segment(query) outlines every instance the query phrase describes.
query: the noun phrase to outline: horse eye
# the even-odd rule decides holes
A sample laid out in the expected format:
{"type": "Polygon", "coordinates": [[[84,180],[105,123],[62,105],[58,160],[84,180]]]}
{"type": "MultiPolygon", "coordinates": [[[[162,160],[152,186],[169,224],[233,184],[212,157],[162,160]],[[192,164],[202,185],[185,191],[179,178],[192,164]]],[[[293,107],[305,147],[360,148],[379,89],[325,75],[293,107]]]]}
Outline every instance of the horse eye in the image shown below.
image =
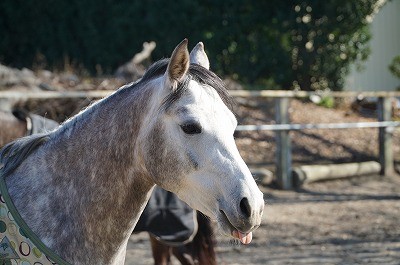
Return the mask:
{"type": "Polygon", "coordinates": [[[184,124],[180,126],[184,133],[189,134],[198,134],[202,132],[202,129],[200,125],[199,124],[191,123],[189,124],[184,124]]]}

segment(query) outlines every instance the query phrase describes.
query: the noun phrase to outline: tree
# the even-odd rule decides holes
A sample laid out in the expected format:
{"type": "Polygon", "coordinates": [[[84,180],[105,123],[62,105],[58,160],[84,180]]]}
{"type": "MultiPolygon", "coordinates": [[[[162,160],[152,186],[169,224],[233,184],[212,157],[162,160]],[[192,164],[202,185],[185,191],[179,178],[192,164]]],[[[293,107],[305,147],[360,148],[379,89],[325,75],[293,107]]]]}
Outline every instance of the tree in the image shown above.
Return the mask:
{"type": "Polygon", "coordinates": [[[350,64],[356,62],[360,62],[366,59],[370,52],[368,44],[370,37],[369,25],[370,17],[380,6],[376,0],[361,0],[357,1],[335,0],[327,1],[304,1],[293,6],[293,12],[295,13],[296,19],[289,24],[291,28],[292,66],[294,76],[293,81],[294,88],[300,88],[306,90],[317,90],[324,89],[339,90],[343,87],[346,74],[348,74],[350,64]]]}
{"type": "Polygon", "coordinates": [[[389,69],[392,73],[392,74],[398,78],[400,78],[400,55],[399,55],[395,57],[394,57],[390,65],[389,64],[389,69]]]}
{"type": "MultiPolygon", "coordinates": [[[[400,55],[394,57],[390,65],[389,64],[389,69],[395,77],[399,78],[400,80],[400,55]]],[[[396,88],[399,90],[400,90],[400,87],[396,88]]]]}

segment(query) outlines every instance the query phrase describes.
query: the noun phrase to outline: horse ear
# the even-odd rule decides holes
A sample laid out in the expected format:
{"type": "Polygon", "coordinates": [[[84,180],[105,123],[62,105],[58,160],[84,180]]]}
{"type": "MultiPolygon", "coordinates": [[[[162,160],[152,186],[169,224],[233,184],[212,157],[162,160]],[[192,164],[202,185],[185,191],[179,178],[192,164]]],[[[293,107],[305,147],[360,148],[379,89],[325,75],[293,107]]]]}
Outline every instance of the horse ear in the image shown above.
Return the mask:
{"type": "Polygon", "coordinates": [[[170,83],[168,84],[174,88],[175,88],[179,82],[183,81],[184,78],[189,68],[189,53],[187,47],[188,43],[188,39],[184,39],[181,43],[177,45],[172,54],[167,69],[167,79],[166,81],[170,83]]]}
{"type": "Polygon", "coordinates": [[[207,69],[209,69],[210,66],[209,61],[207,55],[204,50],[204,46],[202,42],[199,42],[193,49],[190,53],[190,63],[195,64],[197,64],[207,69]]]}

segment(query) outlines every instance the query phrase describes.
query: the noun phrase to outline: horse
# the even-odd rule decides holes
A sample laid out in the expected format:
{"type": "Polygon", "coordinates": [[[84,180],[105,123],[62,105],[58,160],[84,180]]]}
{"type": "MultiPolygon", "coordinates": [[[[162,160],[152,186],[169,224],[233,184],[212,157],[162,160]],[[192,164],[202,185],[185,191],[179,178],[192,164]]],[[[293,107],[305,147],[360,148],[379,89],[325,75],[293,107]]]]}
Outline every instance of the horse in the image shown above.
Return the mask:
{"type": "Polygon", "coordinates": [[[176,257],[182,265],[215,265],[217,264],[214,238],[209,235],[213,233],[213,230],[208,218],[196,210],[198,223],[198,230],[192,241],[180,246],[172,246],[165,244],[150,234],[150,241],[155,265],[170,265],[172,255],[176,257]]]}
{"type": "Polygon", "coordinates": [[[231,99],[220,78],[209,70],[209,61],[200,42],[189,54],[187,38],[173,50],[171,57],[154,63],[140,80],[122,87],[108,97],[98,101],[76,115],[51,132],[24,137],[6,145],[0,152],[2,195],[10,202],[25,224],[23,229],[31,229],[30,238],[39,243],[43,252],[59,264],[124,264],[127,242],[146,204],[155,185],[174,193],[190,206],[215,220],[221,233],[248,245],[252,239],[252,232],[260,225],[264,207],[263,195],[238,151],[233,136],[237,121],[229,107],[231,99]]]}

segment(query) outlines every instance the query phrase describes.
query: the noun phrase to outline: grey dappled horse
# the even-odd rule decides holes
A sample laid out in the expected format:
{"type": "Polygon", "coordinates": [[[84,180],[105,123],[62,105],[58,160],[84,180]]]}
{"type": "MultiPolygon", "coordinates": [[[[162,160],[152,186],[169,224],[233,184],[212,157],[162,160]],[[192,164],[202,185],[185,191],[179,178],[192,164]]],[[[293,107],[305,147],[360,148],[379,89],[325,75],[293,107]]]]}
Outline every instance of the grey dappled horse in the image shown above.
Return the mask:
{"type": "Polygon", "coordinates": [[[238,122],[226,104],[229,98],[221,80],[213,73],[208,70],[208,59],[201,44],[197,45],[189,56],[186,39],[175,48],[170,59],[156,62],[138,82],[123,87],[108,97],[99,101],[69,120],[52,132],[23,138],[5,146],[1,151],[2,176],[6,182],[8,192],[19,213],[31,229],[46,246],[66,261],[73,264],[124,264],[126,245],[155,184],[176,194],[193,208],[199,210],[217,222],[220,229],[225,235],[237,238],[244,244],[250,243],[253,230],[260,225],[264,205],[263,196],[238,152],[232,135],[238,122]]]}
{"type": "MultiPolygon", "coordinates": [[[[172,255],[176,257],[182,265],[213,265],[217,264],[215,252],[215,237],[213,229],[209,219],[198,212],[194,211],[189,207],[178,199],[175,194],[166,191],[159,188],[155,188],[148,203],[139,220],[133,232],[144,231],[149,233],[153,257],[155,265],[165,265],[170,264],[172,255]]],[[[11,111],[4,111],[0,110],[0,148],[15,139],[37,133],[47,133],[58,127],[59,123],[35,114],[29,113],[21,109],[14,109],[11,111]]]]}

